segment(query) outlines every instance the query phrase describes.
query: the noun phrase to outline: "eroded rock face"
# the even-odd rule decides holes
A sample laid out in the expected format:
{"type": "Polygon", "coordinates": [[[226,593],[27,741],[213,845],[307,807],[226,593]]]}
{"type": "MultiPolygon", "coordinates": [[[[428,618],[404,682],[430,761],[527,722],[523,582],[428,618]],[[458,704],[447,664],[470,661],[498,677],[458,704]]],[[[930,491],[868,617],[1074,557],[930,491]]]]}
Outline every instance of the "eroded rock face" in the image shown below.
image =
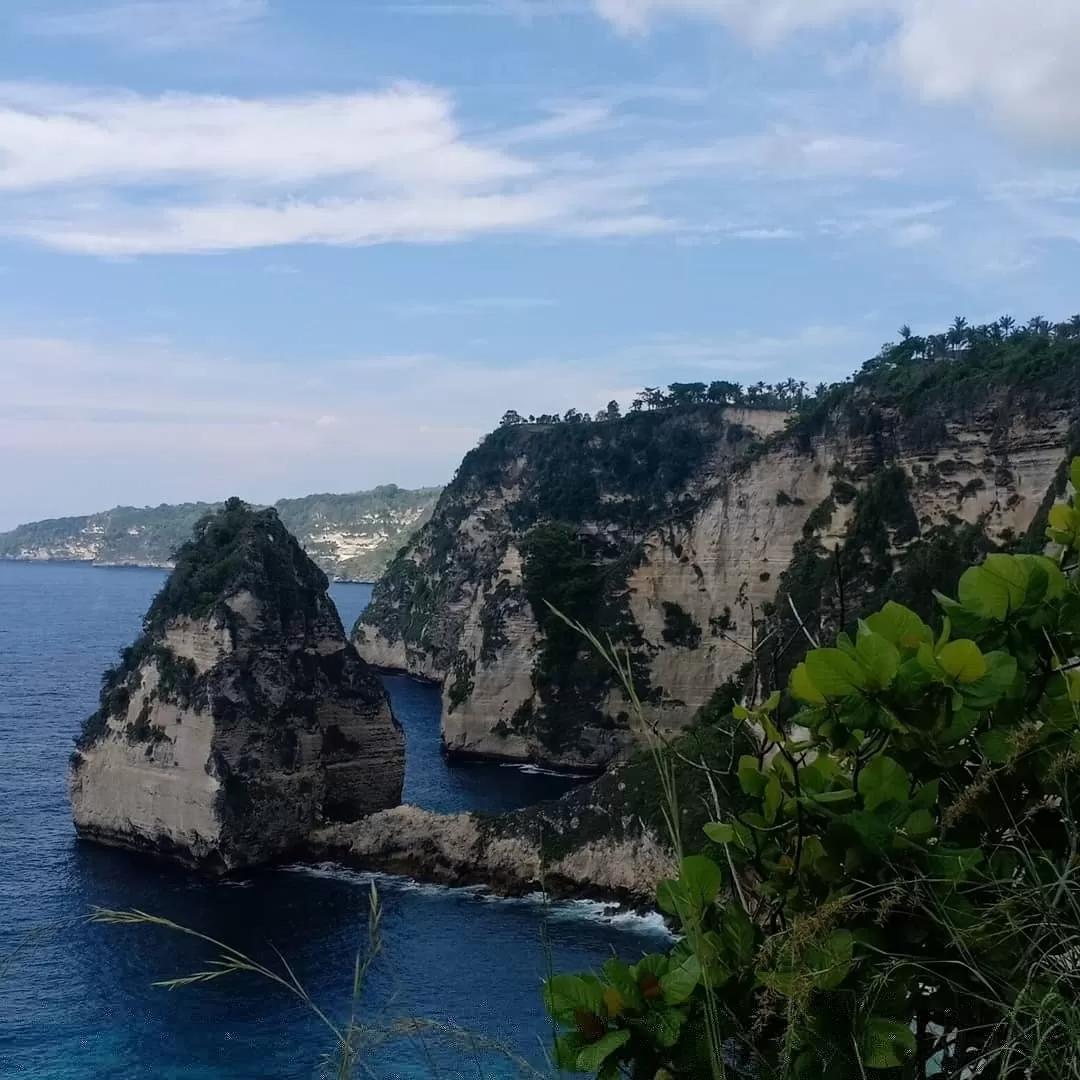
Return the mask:
{"type": "Polygon", "coordinates": [[[329,821],[349,821],[399,803],[404,775],[404,740],[381,683],[347,640],[327,588],[327,580],[270,511],[255,512],[233,499],[224,511],[203,523],[178,555],[177,567],[146,615],[144,632],[104,680],[100,710],[88,721],[71,763],[70,790],[74,823],[81,838],[161,853],[206,870],[227,871],[271,861],[294,849],[312,829],[329,821]]]}
{"type": "Polygon", "coordinates": [[[676,874],[675,860],[665,846],[650,834],[597,838],[551,860],[542,857],[542,836],[537,815],[506,814],[493,821],[465,813],[441,814],[401,805],[351,824],[330,825],[313,832],[303,854],[310,860],[324,860],[450,886],[483,885],[502,895],[521,895],[541,890],[554,897],[584,896],[652,906],[658,881],[676,874]]]}
{"type": "MultiPolygon", "coordinates": [[[[783,432],[784,415],[718,408],[589,425],[528,426],[499,431],[466,458],[429,523],[396,559],[355,631],[356,646],[369,661],[443,683],[443,743],[450,755],[529,761],[555,768],[601,770],[640,741],[625,692],[561,642],[555,650],[544,598],[562,599],[559,572],[536,584],[535,537],[561,521],[573,526],[565,562],[568,575],[582,562],[600,567],[598,591],[570,614],[631,650],[644,721],[666,734],[682,729],[721,684],[739,674],[770,605],[788,607],[784,573],[846,545],[869,583],[848,605],[873,594],[920,540],[968,522],[991,544],[1019,536],[1033,523],[1067,455],[1077,417],[1075,401],[1051,400],[1019,407],[1009,389],[989,387],[981,398],[912,415],[853,400],[847,414],[812,431],[783,432]]],[[[835,612],[805,611],[823,635],[835,632],[835,612]]]]}

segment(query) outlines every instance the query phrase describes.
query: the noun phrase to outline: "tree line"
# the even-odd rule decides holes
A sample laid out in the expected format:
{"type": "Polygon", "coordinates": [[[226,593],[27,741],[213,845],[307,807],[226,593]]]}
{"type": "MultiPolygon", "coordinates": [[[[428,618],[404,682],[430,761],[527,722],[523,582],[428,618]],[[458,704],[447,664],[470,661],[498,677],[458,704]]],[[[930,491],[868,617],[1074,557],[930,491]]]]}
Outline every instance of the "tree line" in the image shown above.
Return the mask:
{"type": "MultiPolygon", "coordinates": [[[[1038,315],[1021,324],[1008,314],[987,324],[971,325],[964,316],[957,316],[946,333],[918,336],[906,324],[899,329],[899,341],[884,343],[878,354],[861,366],[860,375],[983,356],[1001,346],[1011,344],[1054,343],[1080,339],[1080,313],[1056,324],[1038,315]]],[[[830,391],[845,384],[818,383],[812,390],[807,382],[790,379],[771,384],[761,381],[745,386],[729,379],[707,382],[674,382],[665,387],[644,387],[634,398],[625,414],[714,405],[798,412],[823,400],[830,391]]],[[[561,414],[523,414],[511,408],[503,416],[499,426],[598,423],[619,420],[624,414],[618,401],[613,400],[594,414],[572,408],[561,414]]]]}
{"type": "MultiPolygon", "coordinates": [[[[789,411],[796,409],[827,387],[823,384],[811,392],[807,383],[789,379],[769,385],[763,381],[747,386],[728,380],[718,380],[711,382],[674,382],[665,387],[645,387],[635,397],[627,410],[628,414],[707,405],[716,405],[789,411]]],[[[593,415],[571,408],[563,414],[522,414],[515,410],[508,410],[502,417],[501,426],[524,424],[597,423],[619,420],[623,414],[620,404],[614,400],[593,415]]]]}

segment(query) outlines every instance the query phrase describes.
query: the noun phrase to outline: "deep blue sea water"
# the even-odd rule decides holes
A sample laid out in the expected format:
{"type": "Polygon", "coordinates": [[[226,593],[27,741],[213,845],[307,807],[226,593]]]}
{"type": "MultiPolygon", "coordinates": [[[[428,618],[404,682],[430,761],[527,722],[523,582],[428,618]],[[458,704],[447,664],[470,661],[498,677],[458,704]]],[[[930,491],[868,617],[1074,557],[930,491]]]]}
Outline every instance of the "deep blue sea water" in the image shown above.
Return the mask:
{"type": "MultiPolygon", "coordinates": [[[[213,952],[200,942],[164,931],[92,925],[82,919],[92,906],[142,909],[176,920],[271,962],[278,949],[319,1004],[338,1014],[347,1001],[353,957],[364,934],[371,877],[330,868],[270,870],[240,882],[210,883],[150,859],[75,842],[64,788],[67,758],[81,721],[94,707],[101,673],[133,635],[164,574],[150,570],[0,562],[0,1080],[129,1080],[140,1076],[172,1080],[308,1080],[321,1075],[320,1058],[332,1044],[317,1022],[282,991],[254,977],[241,976],[186,990],[155,990],[150,983],[203,968],[213,952]]],[[[537,988],[549,961],[560,971],[595,967],[613,950],[630,959],[664,944],[663,931],[647,920],[606,914],[595,905],[496,900],[474,890],[447,890],[381,877],[383,952],[370,971],[361,1020],[386,1033],[399,1020],[420,1018],[502,1040],[540,1066],[548,1032],[537,988]]],[[[431,809],[512,808],[562,792],[567,780],[493,766],[447,768],[439,754],[437,690],[392,677],[386,682],[407,737],[406,799],[431,809]]],[[[385,1042],[367,1055],[363,1075],[381,1077],[504,1077],[518,1074],[503,1056],[449,1047],[432,1034],[385,1042]]],[[[333,593],[347,627],[371,597],[367,585],[334,585],[333,593]]]]}

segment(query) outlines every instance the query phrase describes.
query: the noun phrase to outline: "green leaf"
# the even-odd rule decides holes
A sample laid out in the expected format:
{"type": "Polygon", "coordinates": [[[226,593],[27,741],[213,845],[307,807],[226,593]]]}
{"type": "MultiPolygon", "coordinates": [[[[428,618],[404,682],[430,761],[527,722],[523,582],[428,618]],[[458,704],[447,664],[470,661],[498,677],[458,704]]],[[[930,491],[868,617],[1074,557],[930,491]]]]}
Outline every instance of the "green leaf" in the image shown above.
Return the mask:
{"type": "Polygon", "coordinates": [[[609,983],[621,996],[627,1006],[634,1008],[640,1008],[642,1003],[638,982],[631,967],[615,957],[611,957],[602,964],[602,970],[609,983]]]}
{"type": "Polygon", "coordinates": [[[1056,504],[1050,509],[1048,518],[1050,529],[1062,533],[1073,534],[1080,519],[1080,515],[1073,508],[1063,504],[1056,504]]]}
{"type": "Polygon", "coordinates": [[[940,792],[940,779],[934,779],[920,786],[910,800],[911,806],[921,809],[932,809],[937,806],[940,792]]]}
{"type": "Polygon", "coordinates": [[[844,980],[850,971],[853,957],[854,937],[850,931],[838,930],[830,934],[822,945],[808,950],[807,961],[816,987],[827,990],[836,989],[844,980]]]}
{"type": "Polygon", "coordinates": [[[922,839],[933,834],[937,826],[933,814],[927,809],[916,809],[907,819],[904,826],[904,830],[908,836],[914,839],[922,839]]]}
{"type": "Polygon", "coordinates": [[[851,801],[855,794],[853,790],[849,789],[842,789],[833,791],[813,793],[806,798],[810,802],[828,805],[851,801]]]}
{"type": "Polygon", "coordinates": [[[636,981],[640,981],[644,975],[652,975],[658,979],[666,973],[670,966],[670,958],[664,954],[650,954],[645,956],[635,965],[631,969],[631,973],[636,981]]]}
{"type": "Polygon", "coordinates": [[[909,649],[915,648],[922,642],[932,643],[933,639],[932,631],[918,615],[906,607],[893,601],[888,601],[880,611],[869,616],[865,621],[868,628],[896,646],[909,649]]]}
{"type": "Polygon", "coordinates": [[[628,1030],[610,1031],[597,1041],[588,1045],[577,1054],[576,1065],[579,1071],[596,1071],[608,1057],[629,1041],[631,1034],[628,1030]]]}
{"type": "Polygon", "coordinates": [[[724,907],[720,933],[726,949],[736,967],[748,966],[752,961],[756,950],[756,933],[753,923],[741,905],[733,901],[724,907]]]}
{"type": "Polygon", "coordinates": [[[1004,554],[989,554],[981,565],[984,572],[997,580],[1000,586],[1007,590],[1009,611],[1014,611],[1022,607],[1025,601],[1030,577],[1028,566],[1022,558],[1004,554]]]}
{"type": "Polygon", "coordinates": [[[761,771],[758,759],[751,755],[744,755],[739,758],[738,774],[740,785],[745,794],[752,796],[759,797],[764,793],[766,780],[761,771]]]}
{"type": "Polygon", "coordinates": [[[704,832],[708,839],[715,843],[722,845],[732,843],[735,839],[735,830],[733,825],[728,823],[715,822],[711,822],[704,825],[704,832]]]}
{"type": "Polygon", "coordinates": [[[976,682],[987,674],[988,668],[987,662],[981,651],[974,641],[967,639],[959,639],[946,644],[937,657],[937,662],[943,671],[961,685],[968,685],[976,682]]]}
{"type": "Polygon", "coordinates": [[[558,1035],[555,1040],[554,1055],[556,1065],[559,1069],[569,1071],[578,1071],[577,1058],[582,1049],[588,1045],[578,1032],[574,1031],[558,1035]]]}
{"type": "Polygon", "coordinates": [[[979,737],[979,742],[985,756],[990,763],[1002,764],[1008,761],[1012,755],[1014,747],[1014,733],[1012,729],[1002,728],[992,728],[979,737]]]}
{"type": "Polygon", "coordinates": [[[872,810],[886,802],[893,801],[903,803],[907,803],[910,784],[909,776],[901,765],[887,756],[879,755],[871,760],[862,770],[859,775],[858,786],[867,809],[872,810]]]}
{"type": "Polygon", "coordinates": [[[899,653],[896,647],[882,636],[872,631],[860,635],[856,644],[858,662],[866,674],[869,688],[873,690],[887,689],[893,682],[899,669],[900,661],[899,653]]]}
{"type": "Polygon", "coordinates": [[[549,1013],[558,1021],[564,1023],[573,1023],[575,1011],[581,1009],[597,1014],[603,1011],[603,985],[596,977],[565,974],[560,974],[548,979],[544,985],[544,1001],[549,1013]]]}
{"type": "Polygon", "coordinates": [[[827,698],[836,698],[850,696],[858,693],[866,684],[866,677],[861,667],[854,659],[838,649],[817,649],[808,653],[805,662],[806,668],[811,680],[820,693],[827,698]]]}
{"type": "Polygon", "coordinates": [[[981,567],[970,567],[961,577],[958,588],[959,599],[962,606],[969,611],[997,620],[1004,620],[1009,613],[1010,591],[1008,583],[997,576],[989,573],[981,567]]]}
{"type": "Polygon", "coordinates": [[[645,1017],[641,1025],[642,1029],[655,1045],[664,1048],[672,1047],[678,1042],[681,1029],[686,1018],[684,1012],[676,1008],[650,1011],[645,1017]]]}
{"type": "Polygon", "coordinates": [[[722,872],[714,861],[703,855],[692,855],[683,859],[679,879],[685,890],[686,897],[696,910],[700,911],[715,901],[722,884],[722,872]]]}
{"type": "Polygon", "coordinates": [[[815,685],[810,676],[805,663],[800,662],[792,672],[789,684],[791,693],[796,699],[806,703],[818,705],[826,703],[826,698],[815,685]]]}
{"type": "Polygon", "coordinates": [[[681,964],[670,970],[659,980],[665,1003],[669,1005],[676,1005],[682,1003],[691,997],[701,978],[701,966],[697,957],[692,955],[681,964]]]}
{"type": "Polygon", "coordinates": [[[767,782],[764,797],[763,809],[765,820],[770,826],[775,822],[779,808],[783,799],[783,792],[779,780],[774,776],[770,776],[767,782]]]}
{"type": "Polygon", "coordinates": [[[966,849],[945,849],[939,848],[928,853],[927,859],[931,872],[947,881],[956,882],[963,880],[972,869],[979,865],[983,858],[982,852],[978,848],[966,849]]]}
{"type": "Polygon", "coordinates": [[[886,1069],[898,1067],[909,1061],[917,1052],[916,1038],[909,1025],[901,1022],[873,1016],[866,1023],[861,1034],[860,1044],[862,1064],[867,1068],[878,1069],[886,1069]]]}

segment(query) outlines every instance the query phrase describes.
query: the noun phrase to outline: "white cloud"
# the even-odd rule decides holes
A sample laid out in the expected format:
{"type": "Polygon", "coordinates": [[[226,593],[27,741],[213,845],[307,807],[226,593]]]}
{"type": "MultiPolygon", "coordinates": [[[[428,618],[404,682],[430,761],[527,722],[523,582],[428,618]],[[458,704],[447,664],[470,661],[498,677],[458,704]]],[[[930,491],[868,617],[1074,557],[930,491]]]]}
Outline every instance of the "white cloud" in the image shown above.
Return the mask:
{"type": "Polygon", "coordinates": [[[14,191],[77,183],[173,183],[186,179],[247,181],[271,185],[299,184],[343,176],[364,177],[385,188],[405,183],[437,190],[480,184],[526,174],[530,166],[501,152],[465,142],[456,126],[449,97],[429,88],[404,83],[380,92],[271,99],[244,99],[184,94],[148,97],[131,94],[105,95],[53,87],[0,84],[0,188],[14,191]]]}
{"type": "Polygon", "coordinates": [[[662,15],[716,20],[756,45],[772,45],[797,32],[867,23],[870,44],[878,43],[884,64],[921,98],[927,102],[966,103],[985,110],[1022,135],[1053,141],[1080,143],[1080,65],[1075,62],[1075,46],[1080,37],[1080,3],[1071,0],[867,0],[594,0],[598,12],[623,32],[643,32],[662,15]]]}
{"type": "Polygon", "coordinates": [[[477,137],[462,130],[450,96],[436,88],[406,83],[360,93],[248,99],[192,94],[153,96],[24,83],[0,83],[0,232],[71,252],[121,259],[143,255],[221,252],[294,244],[349,245],[452,242],[503,231],[589,238],[636,237],[689,230],[679,206],[682,186],[704,176],[738,185],[753,177],[755,199],[764,180],[789,189],[809,177],[892,178],[907,160],[903,147],[886,139],[787,127],[690,143],[636,139],[610,102],[562,105],[544,120],[477,137]],[[595,153],[591,134],[599,128],[621,137],[595,153]]]}
{"type": "Polygon", "coordinates": [[[752,227],[733,230],[730,235],[738,239],[757,240],[778,240],[795,239],[799,237],[799,233],[791,229],[783,227],[752,227]]]}
{"type": "Polygon", "coordinates": [[[670,15],[714,19],[722,22],[758,43],[772,42],[798,30],[823,27],[855,14],[880,11],[890,6],[889,0],[595,0],[597,11],[624,32],[644,32],[655,18],[670,15]]]}
{"type": "Polygon", "coordinates": [[[73,11],[36,16],[26,21],[27,30],[47,36],[94,38],[142,51],[160,52],[213,43],[262,18],[268,13],[267,0],[135,0],[131,2],[106,6],[87,11],[73,11]]]}
{"type": "Polygon", "coordinates": [[[1080,3],[1070,0],[909,0],[891,47],[893,60],[908,82],[926,101],[971,102],[986,108],[1016,131],[1037,139],[1080,142],[1080,71],[1075,48],[1080,39],[1080,3]]]}

